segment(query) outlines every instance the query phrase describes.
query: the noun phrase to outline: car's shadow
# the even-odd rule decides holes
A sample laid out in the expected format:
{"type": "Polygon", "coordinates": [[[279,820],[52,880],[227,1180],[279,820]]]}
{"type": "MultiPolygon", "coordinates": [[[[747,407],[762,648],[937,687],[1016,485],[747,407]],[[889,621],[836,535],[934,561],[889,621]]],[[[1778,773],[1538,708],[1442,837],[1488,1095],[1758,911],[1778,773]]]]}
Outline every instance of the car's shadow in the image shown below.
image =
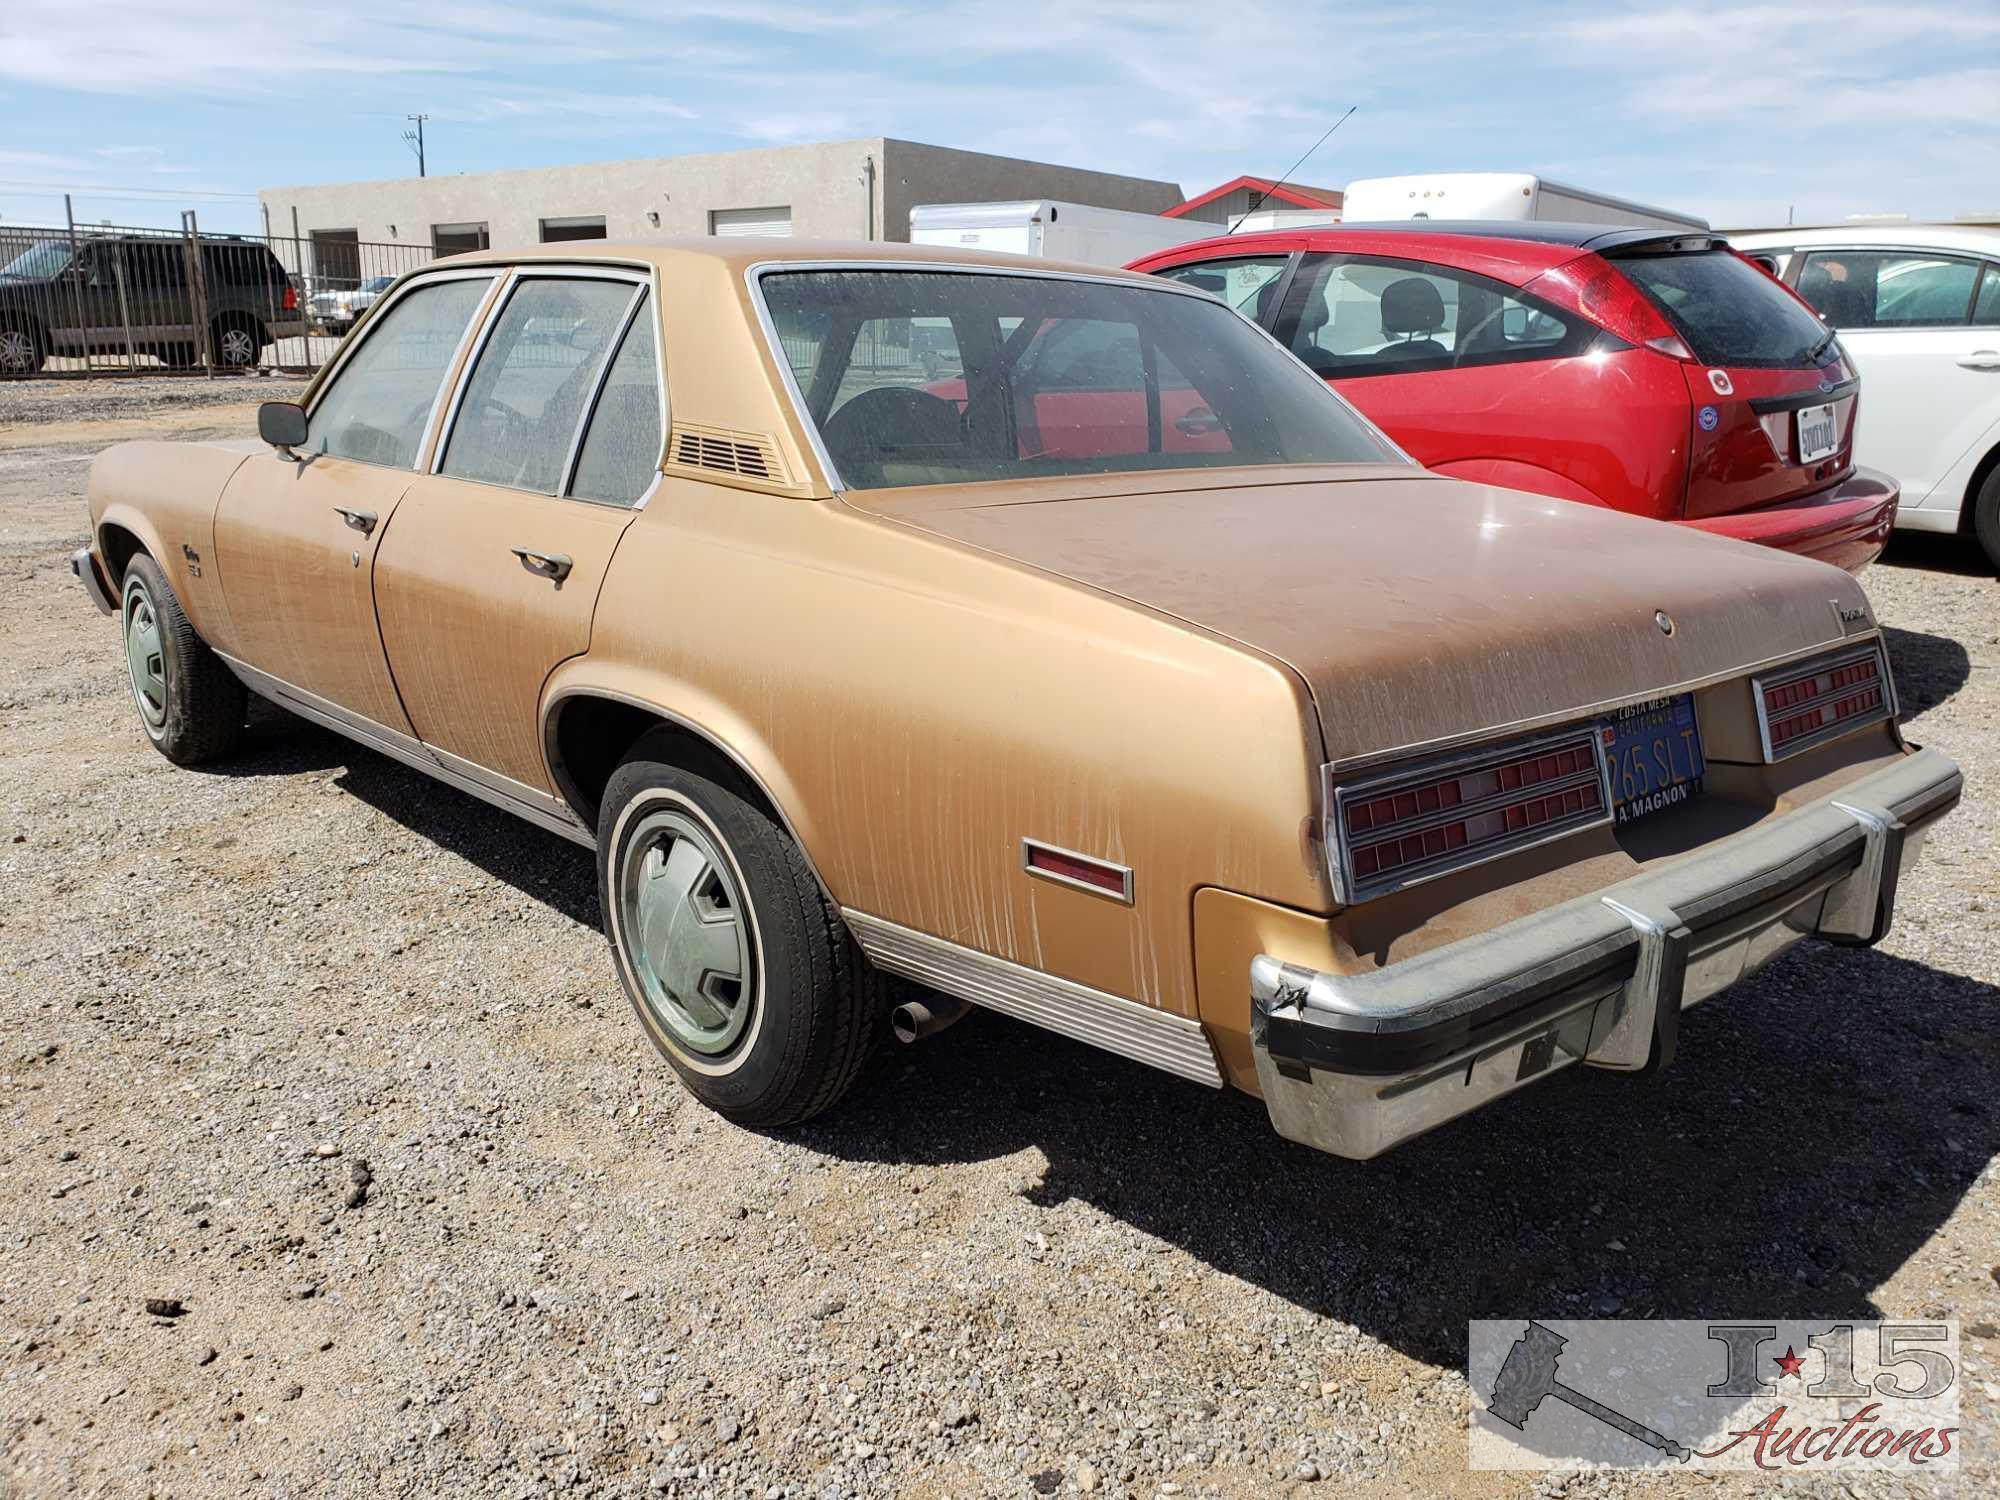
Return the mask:
{"type": "Polygon", "coordinates": [[[1996,570],[1974,537],[1968,534],[1921,532],[1905,528],[1893,532],[1889,545],[1872,566],[1911,569],[1980,578],[1994,578],[1996,570]]]}
{"type": "MultiPolygon", "coordinates": [[[[1656,1079],[1575,1069],[1366,1163],[1342,1161],[1280,1140],[1255,1099],[1205,1089],[984,1011],[913,1049],[887,1045],[861,1087],[836,1111],[788,1136],[840,1160],[947,1166],[1037,1151],[1047,1165],[1024,1195],[1043,1206],[1078,1200],[1235,1277],[1440,1366],[1462,1367],[1469,1318],[1590,1316],[1775,1318],[1945,1314],[1943,1306],[1876,1306],[1874,1292],[1939,1230],[2000,1146],[2000,988],[1893,955],[1808,944],[1685,1017],[1678,1062],[1656,1079]]],[[[594,866],[588,852],[329,734],[301,726],[254,742],[241,768],[258,773],[345,765],[337,784],[401,824],[580,923],[597,924],[594,866]]]]}
{"type": "Polygon", "coordinates": [[[1907,726],[1960,691],[1970,679],[1972,668],[1969,655],[1964,645],[1954,638],[1885,626],[1881,631],[1889,652],[1901,723],[1907,726]]]}

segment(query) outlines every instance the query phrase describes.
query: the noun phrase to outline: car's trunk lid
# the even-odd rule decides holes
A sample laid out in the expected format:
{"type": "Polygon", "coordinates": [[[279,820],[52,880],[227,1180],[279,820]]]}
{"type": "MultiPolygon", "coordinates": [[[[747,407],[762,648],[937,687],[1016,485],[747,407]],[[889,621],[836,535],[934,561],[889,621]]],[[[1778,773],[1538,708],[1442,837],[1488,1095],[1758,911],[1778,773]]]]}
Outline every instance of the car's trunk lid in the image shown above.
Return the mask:
{"type": "Polygon", "coordinates": [[[1643,698],[1841,637],[1840,608],[1867,609],[1854,580],[1818,563],[1606,510],[1386,466],[1140,475],[1017,486],[970,485],[849,494],[850,504],[1123,597],[1284,661],[1307,683],[1318,707],[1330,759],[1347,759],[1643,698]]]}
{"type": "Polygon", "coordinates": [[[1684,514],[1691,519],[1761,508],[1821,490],[1850,472],[1859,383],[1830,332],[1809,309],[1767,273],[1713,241],[1699,236],[1622,246],[1605,257],[1659,310],[1683,340],[1697,362],[1681,364],[1690,397],[1689,457],[1684,514]]]}

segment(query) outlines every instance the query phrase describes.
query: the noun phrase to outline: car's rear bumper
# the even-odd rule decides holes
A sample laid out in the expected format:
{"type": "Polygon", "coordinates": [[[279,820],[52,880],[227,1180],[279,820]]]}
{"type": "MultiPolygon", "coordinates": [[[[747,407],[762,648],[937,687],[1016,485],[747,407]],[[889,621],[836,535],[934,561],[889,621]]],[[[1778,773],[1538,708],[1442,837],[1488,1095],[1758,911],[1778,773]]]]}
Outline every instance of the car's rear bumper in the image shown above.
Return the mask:
{"type": "Polygon", "coordinates": [[[70,561],[72,571],[97,609],[105,615],[116,615],[119,611],[116,603],[89,547],[83,547],[73,551],[70,561]]]}
{"type": "Polygon", "coordinates": [[[1924,829],[1958,802],[1963,782],[1957,765],[1936,751],[1922,750],[1827,797],[1615,886],[1418,956],[1355,976],[1323,973],[1261,955],[1251,964],[1252,1040],[1258,1078],[1273,1125],[1281,1135],[1341,1156],[1364,1159],[1577,1061],[1630,1072],[1672,1060],[1680,1010],[1726,987],[1807,935],[1860,945],[1880,939],[1890,923],[1899,871],[1915,854],[1924,829]]]}
{"type": "Polygon", "coordinates": [[[1685,521],[1690,527],[1813,557],[1857,574],[1875,560],[1885,546],[1896,519],[1899,496],[1898,482],[1879,471],[1857,467],[1845,480],[1813,494],[1771,506],[1685,521]]]}

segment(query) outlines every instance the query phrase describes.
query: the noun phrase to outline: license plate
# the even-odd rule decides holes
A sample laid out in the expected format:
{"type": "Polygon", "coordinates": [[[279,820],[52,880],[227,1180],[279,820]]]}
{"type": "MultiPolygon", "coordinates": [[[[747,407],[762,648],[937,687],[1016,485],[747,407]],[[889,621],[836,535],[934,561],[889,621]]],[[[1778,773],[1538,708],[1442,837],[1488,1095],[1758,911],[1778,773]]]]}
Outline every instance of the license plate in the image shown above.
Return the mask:
{"type": "Polygon", "coordinates": [[[1838,446],[1834,407],[1831,403],[1799,409],[1797,413],[1797,440],[1798,462],[1802,464],[1811,463],[1832,455],[1838,446]]]}
{"type": "Polygon", "coordinates": [[[1700,792],[1705,766],[1691,695],[1682,695],[1628,707],[1604,722],[1601,729],[1617,822],[1621,825],[1682,802],[1700,792]]]}

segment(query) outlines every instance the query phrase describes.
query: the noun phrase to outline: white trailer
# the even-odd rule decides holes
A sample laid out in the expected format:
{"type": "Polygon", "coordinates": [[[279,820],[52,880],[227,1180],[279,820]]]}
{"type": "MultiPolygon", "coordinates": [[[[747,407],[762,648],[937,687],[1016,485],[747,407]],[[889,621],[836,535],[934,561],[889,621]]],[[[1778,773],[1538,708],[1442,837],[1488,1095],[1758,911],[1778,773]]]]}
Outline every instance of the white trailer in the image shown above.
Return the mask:
{"type": "Polygon", "coordinates": [[[1343,221],[1349,224],[1406,220],[1533,220],[1677,229],[1708,230],[1707,220],[1579,188],[1524,173],[1439,173],[1362,179],[1346,187],[1342,208],[1343,221]]]}
{"type": "Polygon", "coordinates": [[[1046,200],[1008,202],[917,205],[910,210],[910,239],[913,244],[962,247],[1118,267],[1150,252],[1220,234],[1219,226],[1148,214],[1046,200]]]}

